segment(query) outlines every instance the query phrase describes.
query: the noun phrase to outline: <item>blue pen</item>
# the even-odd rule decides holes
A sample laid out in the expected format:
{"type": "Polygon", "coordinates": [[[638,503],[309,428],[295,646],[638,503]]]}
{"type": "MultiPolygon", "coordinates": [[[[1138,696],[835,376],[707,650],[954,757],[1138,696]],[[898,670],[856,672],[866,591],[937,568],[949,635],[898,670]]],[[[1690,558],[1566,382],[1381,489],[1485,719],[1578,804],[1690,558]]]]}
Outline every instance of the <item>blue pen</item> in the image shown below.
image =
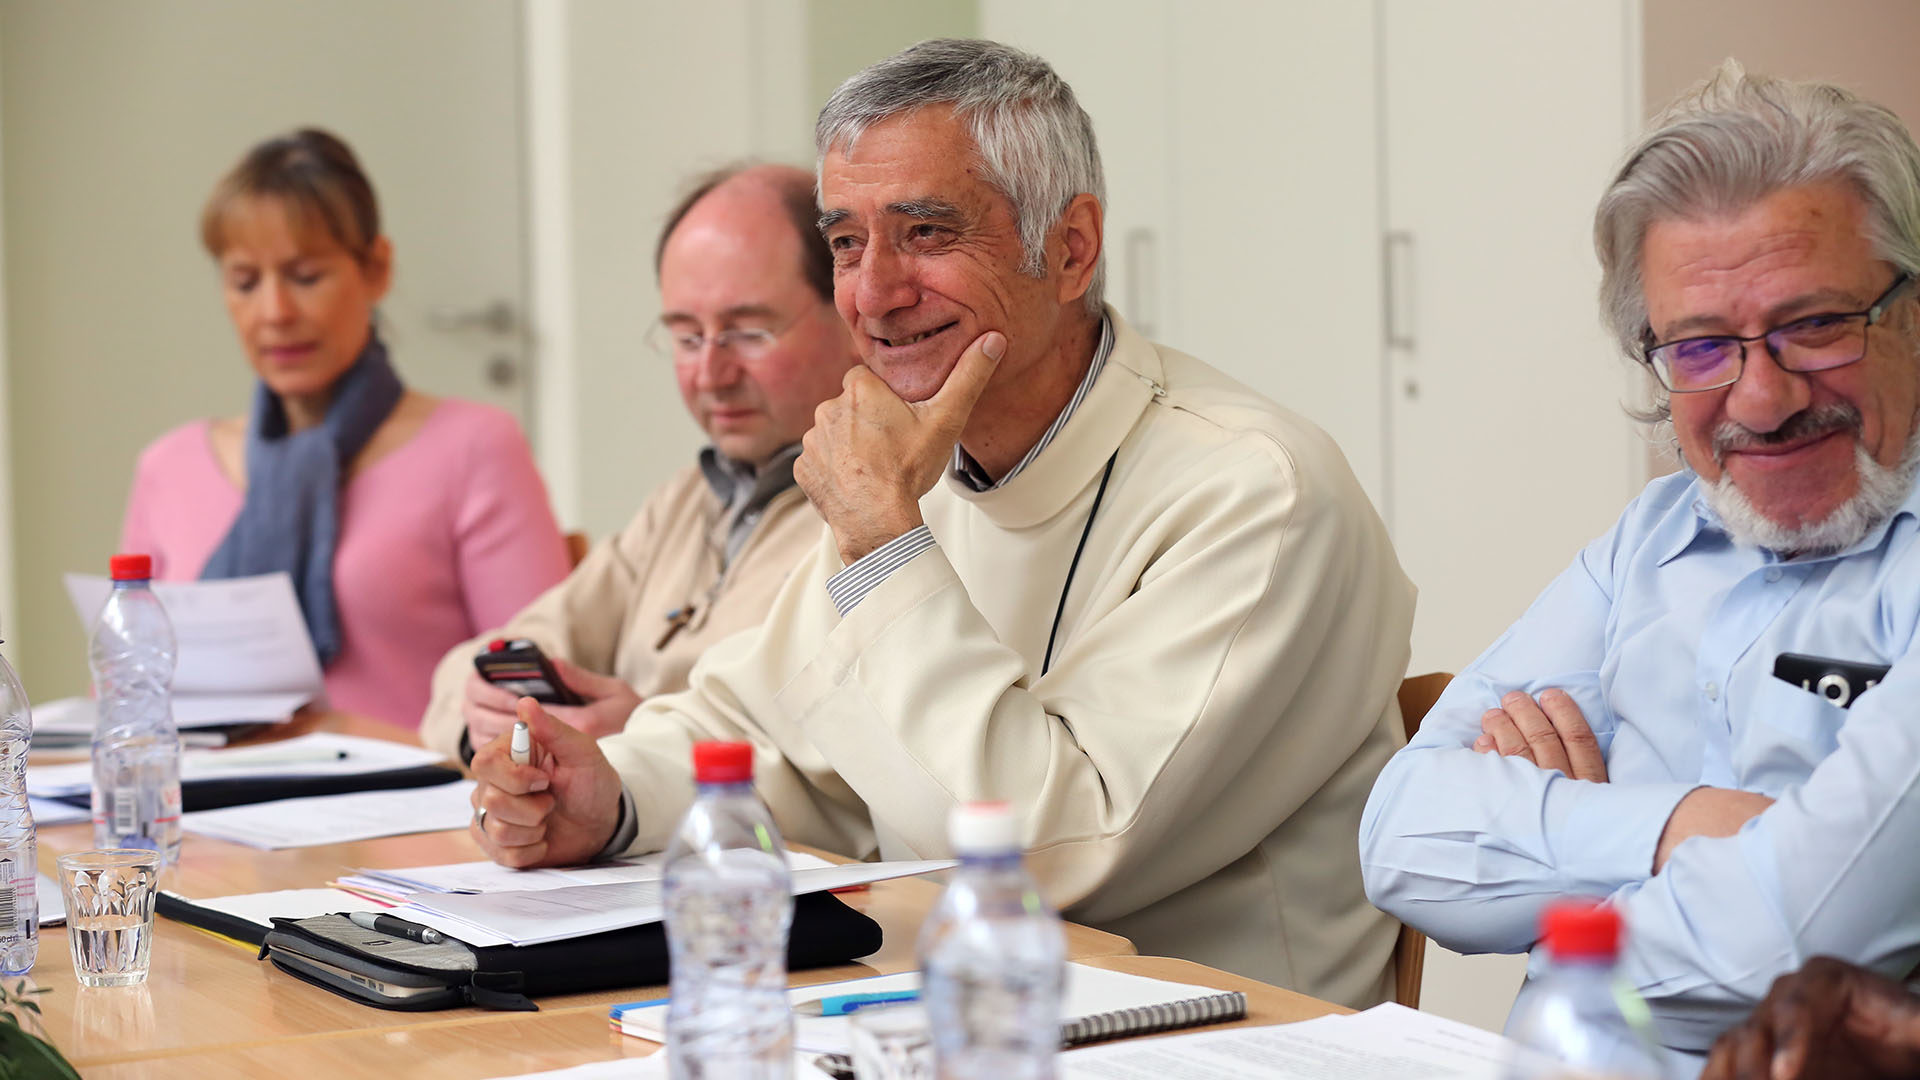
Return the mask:
{"type": "Polygon", "coordinates": [[[867,1007],[919,1001],[920,995],[919,990],[901,990],[897,991],[847,994],[831,996],[799,1003],[793,1006],[792,1012],[798,1016],[817,1016],[830,1017],[846,1015],[867,1007]]]}

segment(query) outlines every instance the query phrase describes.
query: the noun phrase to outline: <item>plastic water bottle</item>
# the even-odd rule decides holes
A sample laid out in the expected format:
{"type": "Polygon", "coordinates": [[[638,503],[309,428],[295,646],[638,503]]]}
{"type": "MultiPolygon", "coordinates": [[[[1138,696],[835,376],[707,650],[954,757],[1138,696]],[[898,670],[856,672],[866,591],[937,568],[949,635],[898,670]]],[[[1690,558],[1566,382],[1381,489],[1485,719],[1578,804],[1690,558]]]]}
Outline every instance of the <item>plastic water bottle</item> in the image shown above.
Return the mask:
{"type": "Polygon", "coordinates": [[[21,682],[4,656],[0,656],[0,975],[24,975],[36,962],[38,929],[36,828],[27,797],[25,770],[32,730],[30,705],[21,682]]]}
{"type": "Polygon", "coordinates": [[[92,816],[96,847],[142,848],[160,851],[162,868],[177,862],[180,844],[180,742],[171,712],[170,689],[177,653],[171,622],[150,587],[151,561],[148,555],[122,554],[110,559],[113,590],[94,626],[89,655],[99,716],[92,743],[92,816]]]}
{"type": "Polygon", "coordinates": [[[794,906],[784,846],[769,812],[752,788],[752,749],[749,744],[708,742],[692,748],[697,795],[668,844],[664,880],[665,923],[670,955],[670,997],[667,1026],[669,1064],[674,1080],[789,1080],[792,1065],[793,1031],[786,986],[786,953],[794,906]]]}
{"type": "Polygon", "coordinates": [[[1507,1033],[1521,1044],[1506,1072],[1508,1080],[1641,1080],[1667,1076],[1654,1040],[1649,1012],[1632,987],[1617,977],[1615,969],[1623,927],[1617,910],[1588,901],[1563,901],[1550,906],[1542,917],[1543,941],[1550,955],[1550,967],[1530,989],[1507,1033]]]}
{"type": "Polygon", "coordinates": [[[1059,1044],[1065,968],[1065,939],[1058,915],[1045,903],[1023,865],[1016,817],[1005,803],[981,803],[956,807],[949,820],[950,843],[961,863],[922,929],[917,948],[924,977],[923,994],[941,1080],[1041,1080],[1052,1077],[1059,1044]]]}

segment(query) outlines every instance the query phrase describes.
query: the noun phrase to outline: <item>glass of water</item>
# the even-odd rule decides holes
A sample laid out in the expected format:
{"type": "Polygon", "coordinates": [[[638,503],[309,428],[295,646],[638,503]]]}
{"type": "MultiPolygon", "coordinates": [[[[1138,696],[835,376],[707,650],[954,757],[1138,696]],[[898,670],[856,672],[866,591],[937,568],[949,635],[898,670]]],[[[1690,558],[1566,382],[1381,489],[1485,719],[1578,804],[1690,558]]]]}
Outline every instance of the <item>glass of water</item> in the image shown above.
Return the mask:
{"type": "Polygon", "coordinates": [[[853,1069],[856,1080],[933,1080],[935,1073],[934,1049],[926,1009],[918,1003],[861,1008],[849,1017],[853,1069]]]}
{"type": "Polygon", "coordinates": [[[78,980],[82,986],[99,987],[127,986],[144,983],[147,977],[161,854],[151,849],[110,849],[78,852],[59,856],[57,862],[67,917],[67,935],[78,980]]]}

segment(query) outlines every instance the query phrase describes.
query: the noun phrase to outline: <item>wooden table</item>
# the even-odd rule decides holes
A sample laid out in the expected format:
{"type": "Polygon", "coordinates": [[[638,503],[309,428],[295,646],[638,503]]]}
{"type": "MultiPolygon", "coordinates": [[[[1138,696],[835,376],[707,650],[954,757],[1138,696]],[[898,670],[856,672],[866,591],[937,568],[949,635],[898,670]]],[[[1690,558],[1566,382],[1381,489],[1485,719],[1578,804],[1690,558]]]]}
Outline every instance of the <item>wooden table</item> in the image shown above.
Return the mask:
{"type": "MultiPolygon", "coordinates": [[[[231,942],[161,918],[156,923],[149,980],[134,988],[78,988],[62,928],[43,929],[33,981],[51,991],[41,997],[45,1033],[88,1078],[187,1077],[197,1080],[266,1076],[495,1077],[656,1052],[657,1045],[613,1032],[606,1017],[611,1004],[664,996],[664,986],[545,997],[539,1013],[505,1013],[466,1008],[420,1013],[394,1012],[361,1005],[295,979],[231,942]]],[[[439,832],[269,853],[189,834],[165,887],[194,898],[317,886],[357,868],[399,868],[484,858],[466,832],[439,832]]],[[[1185,961],[1136,957],[1127,939],[1087,927],[1068,925],[1068,956],[1155,977],[1248,992],[1252,1023],[1275,1023],[1340,1011],[1335,1006],[1185,961]]],[[[842,897],[882,925],[884,947],[857,964],[792,973],[795,986],[913,969],[914,936],[939,890],[931,881],[903,878],[842,897]]],[[[90,825],[71,825],[40,830],[40,860],[50,868],[55,855],[91,846],[90,825]]],[[[299,727],[391,736],[392,728],[330,715],[303,720],[299,727]]]]}

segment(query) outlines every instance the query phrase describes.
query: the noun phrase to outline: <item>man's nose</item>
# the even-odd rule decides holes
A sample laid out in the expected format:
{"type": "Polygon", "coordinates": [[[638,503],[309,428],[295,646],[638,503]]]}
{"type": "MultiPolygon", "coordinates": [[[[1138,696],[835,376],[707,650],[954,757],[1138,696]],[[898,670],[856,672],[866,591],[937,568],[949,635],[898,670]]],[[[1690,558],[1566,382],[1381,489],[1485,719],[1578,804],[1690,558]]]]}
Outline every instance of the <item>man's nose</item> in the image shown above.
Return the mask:
{"type": "Polygon", "coordinates": [[[1762,433],[1774,431],[1789,418],[1808,406],[1811,401],[1811,382],[1805,374],[1788,371],[1782,368],[1764,341],[1747,343],[1743,369],[1740,377],[1729,390],[1725,405],[1727,416],[1751,431],[1762,433]]]}
{"type": "Polygon", "coordinates": [[[919,296],[904,259],[887,244],[869,244],[863,254],[852,284],[856,309],[864,318],[880,318],[900,309],[913,306],[919,296]]]}
{"type": "Polygon", "coordinates": [[[724,347],[716,335],[705,339],[692,359],[695,366],[695,386],[701,390],[712,390],[725,388],[739,379],[741,369],[731,347],[724,347]]]}

